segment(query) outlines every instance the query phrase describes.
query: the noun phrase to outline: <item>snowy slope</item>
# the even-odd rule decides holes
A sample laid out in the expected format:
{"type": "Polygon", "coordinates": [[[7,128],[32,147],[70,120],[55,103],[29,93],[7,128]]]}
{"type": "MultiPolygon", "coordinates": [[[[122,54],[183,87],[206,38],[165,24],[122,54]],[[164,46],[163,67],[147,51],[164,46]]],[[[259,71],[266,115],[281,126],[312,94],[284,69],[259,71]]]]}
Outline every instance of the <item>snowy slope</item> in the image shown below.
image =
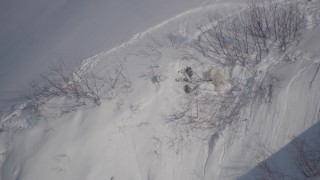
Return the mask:
{"type": "MultiPolygon", "coordinates": [[[[318,36],[320,32],[319,24],[315,23],[319,15],[320,4],[316,2],[302,4],[310,21],[304,33],[304,37],[298,46],[292,45],[287,51],[287,55],[272,50],[258,66],[259,72],[255,79],[262,79],[269,74],[277,78],[272,94],[265,102],[248,99],[248,103],[242,108],[239,120],[233,123],[223,125],[219,128],[192,131],[168,122],[172,114],[181,108],[186,97],[183,83],[179,82],[181,75],[180,71],[187,66],[192,66],[198,74],[206,72],[213,64],[202,65],[208,61],[203,56],[195,61],[183,59],[189,49],[188,44],[199,35],[197,25],[206,25],[205,17],[209,14],[220,14],[223,18],[237,14],[246,7],[244,2],[230,0],[207,3],[173,17],[156,26],[139,33],[127,42],[108,51],[84,60],[80,69],[82,73],[91,72],[104,75],[107,70],[109,72],[123,64],[123,81],[130,81],[130,86],[120,87],[112,93],[112,98],[105,98],[100,106],[82,106],[68,113],[62,112],[64,104],[55,99],[46,103],[42,109],[43,116],[39,118],[29,114],[27,102],[13,108],[1,118],[2,130],[0,134],[0,154],[1,180],[66,179],[110,179],[114,180],[121,179],[139,180],[146,179],[179,179],[183,180],[194,179],[259,179],[256,173],[257,164],[266,159],[275,159],[286,174],[294,175],[295,171],[286,162],[291,160],[282,155],[294,136],[314,135],[319,131],[318,126],[320,107],[320,78],[319,71],[320,55],[316,48],[320,43],[318,36]],[[174,48],[166,36],[170,33],[176,34],[179,38],[174,48]],[[154,67],[153,71],[159,78],[159,83],[154,83],[150,67],[154,67]]],[[[231,75],[237,77],[244,82],[250,83],[249,73],[235,68],[231,75]]],[[[213,88],[212,83],[206,83],[200,88],[213,88]]],[[[224,93],[213,93],[214,96],[223,97],[224,93]]]]}
{"type": "Polygon", "coordinates": [[[27,82],[36,78],[42,73],[48,72],[48,66],[59,61],[71,62],[78,61],[109,49],[129,39],[135,34],[157,24],[174,15],[200,5],[205,0],[178,0],[174,1],[170,0],[129,0],[108,1],[96,0],[87,1],[85,0],[57,0],[53,1],[49,0],[28,0],[24,1],[14,0],[5,0],[0,2],[0,22],[1,26],[0,33],[0,103],[1,110],[5,104],[23,100],[23,97],[31,91],[27,82]]]}

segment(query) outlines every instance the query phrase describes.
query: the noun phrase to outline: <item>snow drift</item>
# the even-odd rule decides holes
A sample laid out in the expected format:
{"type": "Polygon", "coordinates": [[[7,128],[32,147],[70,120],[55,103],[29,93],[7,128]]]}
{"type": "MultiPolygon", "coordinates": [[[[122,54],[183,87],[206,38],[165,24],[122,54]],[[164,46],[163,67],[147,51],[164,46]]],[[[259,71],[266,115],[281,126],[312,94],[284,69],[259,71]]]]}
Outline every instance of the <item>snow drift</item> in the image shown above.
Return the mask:
{"type": "MultiPolygon", "coordinates": [[[[269,32],[265,36],[246,34],[248,47],[236,47],[232,42],[245,39],[237,39],[238,35],[244,32],[242,28],[229,29],[230,25],[240,25],[231,21],[248,11],[246,3],[237,1],[211,2],[185,12],[134,36],[131,40],[108,51],[84,60],[76,72],[80,74],[94,73],[97,77],[101,77],[106,86],[101,96],[101,105],[94,105],[89,103],[78,105],[63,95],[51,97],[41,103],[38,114],[32,113],[34,109],[30,101],[17,105],[1,117],[0,150],[1,179],[31,179],[138,179],[184,179],[282,179],[306,179],[305,168],[297,160],[296,151],[305,144],[316,147],[319,128],[320,100],[319,52],[314,47],[319,44],[319,1],[296,1],[303,12],[304,27],[299,41],[287,42],[285,50],[271,31],[266,28],[258,32],[269,32]],[[192,67],[192,74],[186,79],[180,75],[188,67],[192,67]],[[208,49],[206,45],[220,40],[223,46],[215,44],[208,49]],[[183,88],[187,85],[193,86],[192,90],[187,94],[183,88]],[[217,28],[228,28],[224,32],[219,32],[217,28]],[[209,77],[202,76],[210,70],[209,77]],[[222,42],[225,37],[228,41],[222,42]]],[[[293,2],[279,1],[279,7],[288,7],[293,2]]],[[[308,175],[318,178],[316,165],[314,172],[308,175]]],[[[273,26],[273,30],[278,30],[283,27],[273,26]]],[[[259,9],[259,5],[250,7],[259,9]]],[[[307,147],[303,152],[310,152],[307,147]]],[[[315,148],[312,152],[320,152],[315,148]]]]}

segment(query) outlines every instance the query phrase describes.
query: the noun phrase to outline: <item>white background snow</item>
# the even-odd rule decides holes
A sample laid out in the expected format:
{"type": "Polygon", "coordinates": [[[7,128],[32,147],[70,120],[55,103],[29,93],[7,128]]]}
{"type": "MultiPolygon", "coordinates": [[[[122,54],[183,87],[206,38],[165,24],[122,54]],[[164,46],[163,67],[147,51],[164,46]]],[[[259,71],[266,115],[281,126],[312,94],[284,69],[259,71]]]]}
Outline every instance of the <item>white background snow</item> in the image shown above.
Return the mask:
{"type": "Polygon", "coordinates": [[[50,64],[63,60],[67,62],[73,61],[77,62],[118,45],[131,38],[132,36],[173,16],[201,4],[205,0],[129,0],[119,0],[115,1],[109,0],[28,0],[23,1],[19,0],[2,0],[0,7],[0,60],[0,105],[18,101],[25,95],[29,93],[28,81],[35,79],[42,73],[46,72],[50,64]]]}
{"type": "MultiPolygon", "coordinates": [[[[44,0],[13,1],[3,0],[0,5],[0,81],[1,118],[0,147],[0,180],[53,180],[57,179],[74,180],[146,180],[241,179],[256,179],[254,170],[259,162],[269,158],[281,159],[279,163],[280,169],[289,174],[295,174],[285,162],[286,147],[291,141],[293,136],[312,138],[319,131],[320,105],[320,52],[318,51],[320,43],[320,27],[315,21],[319,22],[320,3],[316,1],[311,2],[303,1],[309,23],[298,46],[294,45],[287,51],[293,61],[287,62],[277,60],[284,57],[279,53],[270,53],[258,67],[261,72],[273,74],[279,78],[270,101],[266,103],[249,103],[242,111],[242,120],[225,128],[219,135],[213,133],[205,139],[201,139],[202,134],[189,140],[180,141],[170,124],[166,123],[168,114],[179,107],[179,102],[184,96],[183,85],[176,81],[179,76],[179,71],[187,66],[196,64],[181,59],[181,51],[171,47],[166,35],[172,32],[181,38],[181,44],[193,40],[199,33],[195,26],[204,24],[206,16],[213,12],[227,17],[242,11],[245,6],[243,1],[162,0],[107,1],[97,0],[88,1],[58,0],[54,1],[44,0]],[[116,66],[124,60],[124,75],[131,83],[131,87],[124,93],[111,100],[104,100],[100,106],[83,106],[69,113],[62,113],[59,101],[48,102],[43,109],[44,117],[34,120],[25,108],[26,102],[22,97],[29,91],[26,81],[36,78],[41,73],[46,72],[49,64],[58,61],[60,57],[68,62],[83,60],[82,69],[99,73],[116,66]],[[157,72],[161,77],[161,83],[153,83],[147,75],[151,65],[158,65],[157,72]]],[[[245,78],[245,74],[239,73],[238,76],[245,78]]]]}

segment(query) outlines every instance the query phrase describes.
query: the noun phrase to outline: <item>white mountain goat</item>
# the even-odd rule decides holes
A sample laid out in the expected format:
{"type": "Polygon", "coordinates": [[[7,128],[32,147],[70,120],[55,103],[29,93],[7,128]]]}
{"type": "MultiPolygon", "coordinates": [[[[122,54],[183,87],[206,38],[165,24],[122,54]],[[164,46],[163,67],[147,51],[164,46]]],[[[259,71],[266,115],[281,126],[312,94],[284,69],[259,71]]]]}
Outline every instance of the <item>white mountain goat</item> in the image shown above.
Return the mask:
{"type": "Polygon", "coordinates": [[[215,91],[217,91],[217,93],[222,94],[229,88],[229,84],[227,75],[225,74],[223,70],[216,68],[212,67],[209,71],[211,78],[212,81],[215,86],[215,91]]]}

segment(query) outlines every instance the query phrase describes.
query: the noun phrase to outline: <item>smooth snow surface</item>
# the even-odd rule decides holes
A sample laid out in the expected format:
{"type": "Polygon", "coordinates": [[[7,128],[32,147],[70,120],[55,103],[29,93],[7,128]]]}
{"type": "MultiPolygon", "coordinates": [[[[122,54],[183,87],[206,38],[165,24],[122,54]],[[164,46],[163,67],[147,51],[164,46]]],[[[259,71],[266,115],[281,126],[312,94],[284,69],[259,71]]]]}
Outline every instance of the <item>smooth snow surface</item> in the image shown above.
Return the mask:
{"type": "Polygon", "coordinates": [[[21,101],[21,98],[30,92],[28,82],[35,79],[42,73],[48,72],[48,66],[59,61],[72,62],[81,60],[112,48],[117,45],[129,39],[135,34],[166,19],[189,9],[200,5],[205,0],[119,0],[115,1],[109,0],[23,0],[4,0],[0,2],[0,107],[3,108],[3,104],[21,101]]]}
{"type": "MultiPolygon", "coordinates": [[[[80,59],[104,49],[110,50],[83,60],[80,69],[82,73],[94,72],[102,75],[122,65],[122,81],[130,82],[130,85],[117,88],[103,100],[100,106],[89,105],[73,108],[63,103],[63,98],[55,98],[45,103],[41,109],[42,117],[32,115],[27,102],[16,105],[1,115],[0,150],[0,180],[7,180],[166,180],[257,179],[258,163],[265,160],[276,162],[283,172],[301,178],[290,164],[290,158],[287,152],[294,135],[311,142],[319,131],[320,105],[320,54],[317,48],[320,44],[320,28],[317,19],[320,14],[320,3],[300,1],[310,21],[298,46],[291,44],[286,56],[272,49],[257,67],[259,73],[253,78],[260,80],[269,75],[278,78],[261,102],[253,97],[241,110],[241,116],[237,122],[223,125],[221,129],[203,130],[193,134],[191,129],[180,129],[169,122],[172,113],[179,110],[185,97],[184,84],[179,81],[182,75],[181,70],[189,66],[203,75],[203,79],[210,78],[210,70],[213,66],[224,80],[223,87],[218,87],[209,82],[199,87],[211,91],[224,88],[214,96],[222,97],[231,87],[231,82],[227,82],[232,76],[248,84],[253,81],[243,69],[236,67],[227,75],[229,69],[211,64],[206,66],[200,63],[208,61],[203,56],[195,62],[182,57],[186,54],[187,44],[199,35],[198,25],[206,26],[206,17],[210,14],[220,18],[232,16],[243,10],[246,6],[243,1],[224,1],[208,2],[170,18],[158,25],[143,31],[148,25],[200,3],[192,1],[173,1],[167,2],[153,1],[107,2],[94,0],[87,8],[85,1],[66,1],[60,0],[62,4],[42,1],[36,2],[39,11],[45,11],[46,15],[39,17],[35,14],[14,16],[16,21],[27,22],[23,19],[36,18],[35,25],[22,33],[14,32],[14,22],[7,22],[9,27],[0,32],[11,32],[0,45],[5,49],[0,51],[4,59],[1,63],[7,64],[9,59],[15,56],[23,61],[23,55],[27,54],[26,66],[20,65],[24,72],[35,65],[28,61],[32,57],[43,57],[23,48],[38,49],[44,55],[53,53],[52,48],[67,58],[77,54],[80,59]],[[122,28],[106,32],[113,22],[101,23],[105,18],[104,9],[109,2],[112,16],[117,16],[116,7],[120,4],[129,9],[136,7],[133,15],[128,12],[120,13],[116,23],[122,28]],[[29,37],[25,43],[38,42],[33,46],[16,46],[14,42],[18,42],[22,37],[29,37]],[[113,45],[140,31],[128,41],[118,46],[113,45]],[[168,33],[176,34],[176,43],[169,42],[168,33]],[[69,13],[70,8],[75,9],[69,19],[64,19],[64,13],[69,13]],[[55,23],[44,23],[48,26],[42,26],[41,22],[47,22],[48,18],[56,19],[55,23]],[[124,23],[120,19],[131,15],[133,19],[124,23]],[[82,12],[97,13],[89,18],[82,12]],[[133,21],[141,16],[148,16],[142,21],[133,21]],[[191,136],[178,136],[181,130],[191,136]],[[164,9],[168,12],[158,16],[156,14],[164,9]],[[45,28],[42,35],[38,33],[39,28],[45,28]],[[147,12],[154,12],[154,18],[149,16],[147,12]],[[46,12],[42,6],[51,6],[46,12]],[[45,41],[49,48],[43,45],[40,41],[45,41]],[[13,47],[19,54],[13,53],[13,47]],[[146,13],[139,14],[140,9],[146,13]],[[93,32],[96,27],[98,33],[93,32]]],[[[0,9],[12,8],[11,13],[23,9],[22,5],[15,1],[5,1],[6,6],[0,9]]],[[[1,83],[5,81],[13,81],[9,72],[2,71],[1,83]]],[[[1,12],[1,18],[12,15],[1,12]]]]}

